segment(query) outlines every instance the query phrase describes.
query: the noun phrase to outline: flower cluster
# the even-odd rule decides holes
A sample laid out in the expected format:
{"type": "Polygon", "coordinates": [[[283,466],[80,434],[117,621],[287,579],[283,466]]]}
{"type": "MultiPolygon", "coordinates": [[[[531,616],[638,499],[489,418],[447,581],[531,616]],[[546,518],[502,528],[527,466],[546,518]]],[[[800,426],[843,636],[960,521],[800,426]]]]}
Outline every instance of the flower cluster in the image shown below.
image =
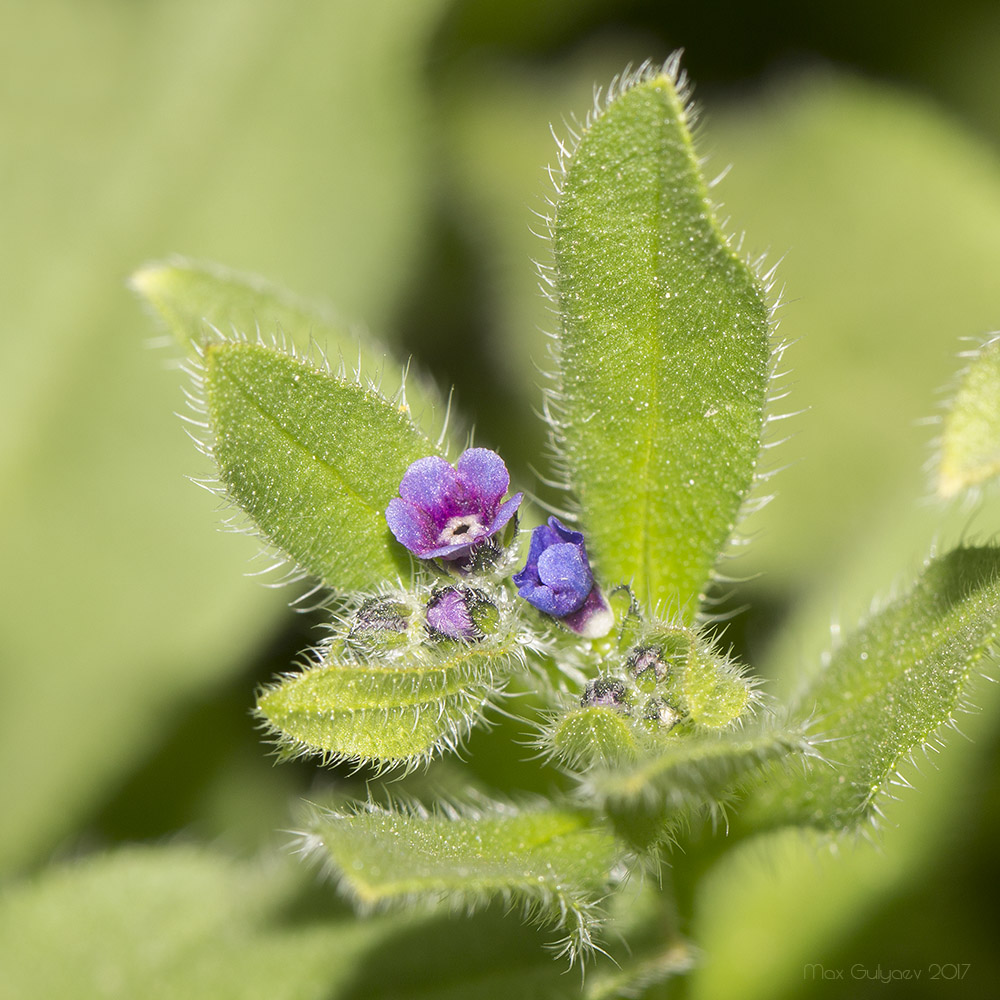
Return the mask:
{"type": "Polygon", "coordinates": [[[636,718],[645,728],[668,732],[681,721],[682,716],[676,692],[672,690],[670,683],[672,673],[668,664],[660,658],[660,649],[652,647],[636,647],[630,653],[624,665],[623,675],[606,674],[588,683],[581,698],[581,706],[612,709],[620,714],[636,718]]]}
{"type": "MultiPolygon", "coordinates": [[[[400,482],[399,495],[388,502],[385,518],[395,538],[420,559],[443,559],[462,573],[475,567],[477,554],[512,520],[524,496],[519,492],[504,501],[510,483],[508,470],[497,453],[480,447],[465,450],[454,466],[434,455],[412,463],[400,482]]],[[[567,528],[554,516],[533,530],[526,565],[513,578],[519,595],[539,610],[586,638],[606,636],[615,618],[593,576],[582,533],[567,528]]],[[[428,607],[428,623],[436,630],[435,619],[446,624],[438,632],[469,632],[474,626],[468,592],[451,589],[428,607]]]]}
{"type": "Polygon", "coordinates": [[[472,643],[481,641],[498,630],[501,622],[500,607],[480,588],[457,586],[435,587],[428,595],[418,590],[407,595],[373,597],[365,600],[354,614],[346,639],[348,644],[362,653],[390,654],[407,646],[428,640],[449,640],[472,643]]]}

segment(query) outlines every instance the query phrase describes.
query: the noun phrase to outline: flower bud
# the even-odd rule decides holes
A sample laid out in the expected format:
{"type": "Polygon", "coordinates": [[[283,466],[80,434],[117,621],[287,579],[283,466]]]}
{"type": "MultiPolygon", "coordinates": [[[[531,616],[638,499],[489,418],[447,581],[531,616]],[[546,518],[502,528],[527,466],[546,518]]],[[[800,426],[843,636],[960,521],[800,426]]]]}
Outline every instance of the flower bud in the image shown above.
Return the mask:
{"type": "Polygon", "coordinates": [[[599,638],[607,634],[614,624],[614,615],[594,579],[587,554],[583,534],[568,528],[555,517],[550,517],[547,524],[536,527],[532,534],[526,566],[512,577],[520,596],[542,612],[558,619],[570,629],[587,638],[599,638]]]}
{"type": "Polygon", "coordinates": [[[428,630],[433,637],[469,641],[478,641],[495,632],[499,624],[499,610],[480,589],[466,587],[445,587],[435,591],[426,607],[425,618],[428,630]]]}
{"type": "Polygon", "coordinates": [[[618,710],[627,714],[629,709],[627,691],[624,681],[614,678],[602,677],[588,683],[581,698],[581,706],[586,707],[606,707],[618,710]]]}
{"type": "Polygon", "coordinates": [[[649,727],[669,731],[680,721],[680,713],[662,697],[654,697],[648,699],[642,707],[641,718],[649,727]]]}
{"type": "Polygon", "coordinates": [[[659,682],[665,679],[669,674],[669,667],[662,658],[662,650],[658,647],[640,647],[633,650],[627,661],[626,666],[631,675],[635,678],[637,688],[644,693],[651,693],[659,682]]]}
{"type": "Polygon", "coordinates": [[[394,649],[407,643],[412,611],[408,605],[392,598],[377,597],[366,600],[357,611],[347,639],[377,649],[394,649]]]}

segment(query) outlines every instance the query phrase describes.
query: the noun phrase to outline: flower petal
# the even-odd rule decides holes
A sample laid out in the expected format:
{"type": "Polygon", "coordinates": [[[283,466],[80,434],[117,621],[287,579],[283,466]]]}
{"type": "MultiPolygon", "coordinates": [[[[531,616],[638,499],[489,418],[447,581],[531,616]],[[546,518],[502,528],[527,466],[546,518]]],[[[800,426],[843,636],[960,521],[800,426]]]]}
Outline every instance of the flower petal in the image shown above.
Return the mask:
{"type": "Polygon", "coordinates": [[[471,448],[462,453],[456,464],[457,473],[468,486],[471,493],[479,497],[483,503],[484,510],[493,510],[508,490],[510,481],[508,471],[502,459],[493,451],[483,448],[471,448]]]}
{"type": "Polygon", "coordinates": [[[444,521],[453,514],[453,497],[462,492],[460,476],[448,462],[438,456],[429,456],[412,463],[406,471],[400,483],[399,492],[402,499],[422,509],[436,521],[444,521]]]}
{"type": "Polygon", "coordinates": [[[428,558],[427,554],[437,542],[439,531],[434,521],[422,508],[407,500],[394,498],[389,501],[385,513],[386,522],[395,538],[410,551],[423,558],[428,558]]]}
{"type": "Polygon", "coordinates": [[[566,527],[557,517],[549,516],[547,527],[549,532],[546,536],[549,540],[545,543],[549,545],[555,544],[559,541],[581,545],[585,554],[584,537],[583,533],[566,527]]]}
{"type": "Polygon", "coordinates": [[[538,558],[538,574],[540,582],[558,591],[571,591],[577,598],[577,607],[583,603],[593,584],[593,577],[579,546],[572,543],[560,543],[549,547],[538,558]]]}
{"type": "Polygon", "coordinates": [[[531,580],[526,580],[519,586],[518,595],[526,600],[535,608],[554,617],[560,617],[567,612],[560,609],[560,604],[555,593],[549,587],[537,584],[531,580]]]}
{"type": "Polygon", "coordinates": [[[581,606],[562,618],[562,623],[585,638],[601,638],[609,633],[615,622],[614,614],[611,610],[599,587],[595,584],[581,606]]]}
{"type": "Polygon", "coordinates": [[[422,554],[422,558],[442,558],[456,560],[461,558],[468,554],[475,546],[474,542],[466,543],[451,543],[437,546],[429,549],[422,554]]]}
{"type": "Polygon", "coordinates": [[[501,505],[491,523],[488,525],[490,534],[493,534],[500,530],[508,523],[515,513],[523,499],[523,492],[519,492],[510,498],[501,505]]]}

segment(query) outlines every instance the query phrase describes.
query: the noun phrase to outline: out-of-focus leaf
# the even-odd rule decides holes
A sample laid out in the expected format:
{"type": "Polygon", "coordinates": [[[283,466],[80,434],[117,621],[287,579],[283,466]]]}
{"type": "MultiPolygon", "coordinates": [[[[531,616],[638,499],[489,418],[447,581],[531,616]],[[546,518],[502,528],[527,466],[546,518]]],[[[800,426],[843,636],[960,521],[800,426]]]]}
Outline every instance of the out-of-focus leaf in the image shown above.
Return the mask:
{"type": "Polygon", "coordinates": [[[347,314],[388,330],[418,253],[429,164],[423,48],[443,6],[440,0],[267,4],[157,0],[135,4],[43,0],[5,5],[0,44],[0,106],[5,138],[0,147],[0,271],[3,283],[0,340],[0,557],[8,582],[0,612],[0,662],[7,719],[0,737],[0,768],[5,776],[0,868],[18,867],[46,856],[150,756],[183,710],[267,649],[289,595],[269,592],[242,575],[257,543],[219,534],[217,504],[184,477],[209,473],[193,454],[172,412],[179,408],[178,378],[147,345],[149,327],[122,282],[140,263],[175,249],[274,276],[308,292],[323,292],[347,314]]]}
{"type": "Polygon", "coordinates": [[[588,960],[583,983],[555,960],[539,929],[524,924],[516,912],[509,912],[499,902],[478,913],[438,913],[385,938],[349,985],[336,995],[336,1000],[440,1000],[507,1000],[511,997],[529,997],[547,1000],[611,1000],[642,995],[642,988],[688,970],[694,962],[693,950],[678,934],[669,898],[647,881],[636,879],[608,900],[609,916],[615,929],[606,954],[597,953],[588,960]]]}
{"type": "MultiPolygon", "coordinates": [[[[767,249],[782,258],[777,274],[788,296],[778,313],[782,334],[792,341],[782,365],[791,371],[787,411],[808,411],[780,425],[793,438],[774,452],[775,462],[787,464],[772,481],[776,500],[744,524],[754,541],[740,558],[741,573],[762,572],[765,587],[792,587],[796,596],[820,586],[858,552],[868,571],[858,602],[890,583],[904,561],[921,558],[941,530],[941,515],[923,516],[913,509],[926,490],[925,463],[939,388],[954,371],[954,352],[961,337],[979,337],[997,327],[1000,263],[1000,176],[995,151],[945,116],[939,107],[887,87],[829,72],[781,79],[759,101],[712,106],[711,140],[717,169],[734,164],[718,191],[746,233],[750,251],[767,249]],[[889,533],[901,543],[892,558],[881,540],[889,533]]],[[[826,602],[817,636],[821,641],[834,606],[826,602]]],[[[955,539],[966,516],[951,519],[955,539]]],[[[835,601],[853,600],[840,586],[835,601]]]]}
{"type": "Polygon", "coordinates": [[[444,901],[454,906],[481,907],[496,899],[522,903],[538,921],[565,932],[565,948],[571,955],[588,950],[601,917],[600,904],[622,849],[609,834],[594,826],[586,814],[549,808],[520,811],[512,807],[495,807],[445,815],[430,815],[417,811],[388,810],[373,806],[352,814],[319,813],[306,831],[306,846],[333,866],[341,889],[364,908],[423,901],[444,901]]]}
{"type": "MultiPolygon", "coordinates": [[[[791,828],[747,841],[726,855],[701,884],[693,937],[712,959],[694,970],[688,983],[693,1000],[710,1000],[731,995],[752,1000],[817,996],[820,983],[802,979],[804,969],[846,967],[868,959],[845,942],[863,930],[870,915],[927,885],[927,872],[931,867],[947,878],[959,852],[966,848],[964,826],[969,820],[969,802],[980,802],[984,776],[995,770],[995,759],[984,756],[984,749],[996,747],[1000,714],[1000,686],[983,682],[975,694],[984,712],[963,718],[962,729],[971,739],[955,738],[930,766],[919,766],[919,789],[899,789],[896,799],[885,802],[886,819],[875,845],[864,838],[839,839],[836,851],[829,850],[828,836],[791,828]],[[821,905],[804,905],[803,901],[819,900],[821,905]]],[[[926,967],[927,939],[920,933],[897,950],[885,940],[871,942],[879,957],[866,966],[874,971],[880,961],[884,969],[898,956],[897,968],[926,967]]],[[[973,966],[964,985],[987,994],[992,987],[989,970],[973,966]]],[[[913,915],[918,927],[925,927],[927,909],[913,915]]],[[[940,913],[945,902],[933,899],[929,910],[940,913]]],[[[980,947],[990,948],[991,937],[984,931],[980,947]]],[[[935,924],[934,938],[946,947],[935,924]]],[[[976,954],[957,947],[967,960],[976,954]]]]}
{"type": "Polygon", "coordinates": [[[8,886],[0,900],[0,998],[11,1000],[33,997],[60,997],[75,1000],[154,1000],[244,998],[303,1000],[329,998],[358,971],[362,956],[400,923],[390,920],[360,925],[346,913],[326,922],[285,919],[288,907],[294,906],[300,879],[279,863],[241,863],[207,850],[180,846],[163,849],[135,848],[49,871],[34,879],[8,886]]]}
{"type": "Polygon", "coordinates": [[[414,425],[404,407],[302,360],[260,344],[225,342],[206,346],[202,375],[209,438],[206,442],[230,496],[241,505],[265,537],[313,575],[337,590],[366,589],[409,571],[409,554],[392,536],[385,520],[385,509],[410,464],[438,450],[414,425]]]}
{"type": "Polygon", "coordinates": [[[555,263],[553,283],[561,319],[556,385],[550,402],[569,485],[577,493],[594,562],[606,581],[631,583],[640,602],[691,618],[750,487],[760,445],[770,358],[768,307],[761,282],[733,251],[717,224],[691,140],[683,86],[678,94],[675,64],[660,72],[644,72],[614,88],[606,109],[594,114],[564,156],[552,224],[555,263]]]}
{"type": "Polygon", "coordinates": [[[982,484],[1000,474],[1000,338],[994,336],[976,352],[961,376],[957,389],[944,420],[937,471],[937,492],[943,498],[952,497],[964,489],[982,484]]]}
{"type": "Polygon", "coordinates": [[[52,869],[33,879],[8,885],[0,896],[0,999],[59,998],[70,1000],[202,1000],[414,1000],[432,993],[442,1000],[504,1000],[512,996],[542,996],[556,1000],[612,1000],[644,984],[659,981],[691,966],[693,954],[680,938],[658,894],[648,889],[627,892],[611,904],[617,927],[629,935],[630,951],[614,948],[618,962],[596,955],[582,992],[578,976],[567,976],[537,931],[497,905],[482,913],[410,917],[383,915],[360,921],[341,906],[319,903],[318,888],[306,886],[302,867],[279,864],[275,858],[247,864],[204,849],[177,845],[169,848],[135,848],[52,869]]]}
{"type": "Polygon", "coordinates": [[[342,365],[346,376],[376,386],[381,395],[394,399],[405,384],[405,400],[417,423],[437,437],[446,409],[433,383],[405,371],[389,350],[374,338],[350,328],[323,305],[302,300],[263,279],[237,273],[223,267],[178,259],[169,262],[149,264],[133,274],[130,284],[149,302],[174,336],[185,346],[199,345],[219,332],[226,338],[234,334],[252,339],[256,335],[287,342],[304,355],[318,348],[336,371],[342,365]]]}
{"type": "Polygon", "coordinates": [[[811,730],[822,742],[828,758],[801,771],[789,770],[763,783],[747,811],[750,822],[765,826],[793,823],[835,830],[848,830],[873,817],[900,767],[916,749],[927,744],[968,698],[968,686],[982,659],[992,650],[1000,623],[1000,550],[988,548],[958,549],[930,563],[909,593],[882,611],[846,640],[799,700],[798,716],[812,721],[811,730]]]}

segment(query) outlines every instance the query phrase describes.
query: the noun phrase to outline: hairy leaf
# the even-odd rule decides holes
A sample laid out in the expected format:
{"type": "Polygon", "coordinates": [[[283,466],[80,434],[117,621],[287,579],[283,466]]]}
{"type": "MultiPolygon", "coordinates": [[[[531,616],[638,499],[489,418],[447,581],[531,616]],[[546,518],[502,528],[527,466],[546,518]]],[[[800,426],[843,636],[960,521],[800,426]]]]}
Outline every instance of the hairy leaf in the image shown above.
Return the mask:
{"type": "Polygon", "coordinates": [[[585,776],[583,788],[587,798],[598,802],[611,818],[617,831],[637,847],[645,848],[668,839],[691,810],[704,807],[714,808],[732,794],[740,781],[771,762],[805,750],[801,731],[794,728],[756,725],[752,727],[716,731],[676,732],[648,740],[643,755],[634,761],[614,767],[597,768],[585,776]]]}
{"type": "MultiPolygon", "coordinates": [[[[335,366],[342,364],[349,375],[357,374],[362,382],[377,385],[381,394],[393,399],[404,385],[404,368],[384,345],[369,335],[363,335],[333,316],[327,308],[301,299],[257,277],[242,274],[216,265],[176,259],[148,264],[133,275],[130,283],[153,307],[180,344],[195,348],[221,333],[223,337],[260,335],[286,339],[296,350],[307,353],[316,346],[335,366]]],[[[433,383],[410,374],[405,377],[405,400],[418,425],[435,435],[444,416],[444,405],[433,383]]]]}
{"type": "Polygon", "coordinates": [[[977,351],[961,376],[958,388],[944,420],[937,474],[937,492],[943,498],[953,497],[964,489],[978,485],[1000,475],[1000,337],[994,336],[977,351]]]}
{"type": "Polygon", "coordinates": [[[263,535],[309,572],[337,590],[366,588],[408,572],[409,555],[391,536],[383,514],[409,464],[438,450],[412,423],[405,409],[358,385],[270,347],[239,342],[209,343],[204,352],[204,391],[210,427],[208,444],[230,496],[248,513],[263,535]]]}
{"type": "Polygon", "coordinates": [[[327,759],[376,762],[384,766],[418,763],[444,748],[455,748],[473,726],[523,652],[517,635],[508,633],[474,646],[443,642],[442,648],[411,647],[399,656],[366,663],[328,660],[265,689],[258,700],[257,714],[276,735],[279,747],[289,755],[318,754],[327,759]]]}
{"type": "Polygon", "coordinates": [[[558,346],[558,384],[550,402],[570,486],[577,492],[590,552],[601,575],[608,583],[631,582],[641,602],[692,618],[720,552],[731,533],[752,481],[760,444],[770,360],[769,311],[761,282],[733,251],[715,219],[689,132],[689,113],[672,64],[662,73],[643,72],[624,83],[587,125],[577,145],[565,154],[552,228],[555,257],[555,285],[562,325],[558,346]]]}
{"type": "Polygon", "coordinates": [[[776,776],[759,790],[746,817],[752,825],[800,824],[835,830],[852,828],[878,812],[878,801],[912,753],[934,739],[939,729],[953,718],[967,696],[969,680],[995,643],[1000,617],[1000,550],[991,548],[961,548],[930,562],[910,592],[876,615],[836,650],[827,666],[799,700],[798,716],[812,720],[811,731],[827,759],[811,763],[804,773],[792,771],[776,776]]]}
{"type": "Polygon", "coordinates": [[[791,728],[750,727],[713,732],[670,734],[650,743],[644,756],[629,765],[597,770],[586,777],[586,785],[592,794],[604,803],[662,802],[673,809],[708,802],[718,796],[739,777],[769,761],[799,751],[803,746],[801,733],[791,728]]]}
{"type": "Polygon", "coordinates": [[[480,907],[495,899],[520,903],[540,922],[564,930],[566,950],[572,954],[591,948],[591,935],[600,922],[599,902],[612,880],[612,870],[620,855],[620,846],[609,834],[593,826],[586,814],[549,808],[519,811],[511,807],[493,807],[467,815],[450,810],[448,815],[429,815],[420,811],[397,811],[372,806],[353,814],[320,813],[308,827],[305,844],[334,866],[341,889],[363,909],[424,900],[464,907],[480,907]]]}
{"type": "Polygon", "coordinates": [[[597,705],[590,705],[572,709],[561,716],[545,737],[544,745],[554,757],[574,769],[584,769],[596,763],[611,763],[632,758],[637,754],[636,737],[629,723],[615,709],[597,705]]]}

